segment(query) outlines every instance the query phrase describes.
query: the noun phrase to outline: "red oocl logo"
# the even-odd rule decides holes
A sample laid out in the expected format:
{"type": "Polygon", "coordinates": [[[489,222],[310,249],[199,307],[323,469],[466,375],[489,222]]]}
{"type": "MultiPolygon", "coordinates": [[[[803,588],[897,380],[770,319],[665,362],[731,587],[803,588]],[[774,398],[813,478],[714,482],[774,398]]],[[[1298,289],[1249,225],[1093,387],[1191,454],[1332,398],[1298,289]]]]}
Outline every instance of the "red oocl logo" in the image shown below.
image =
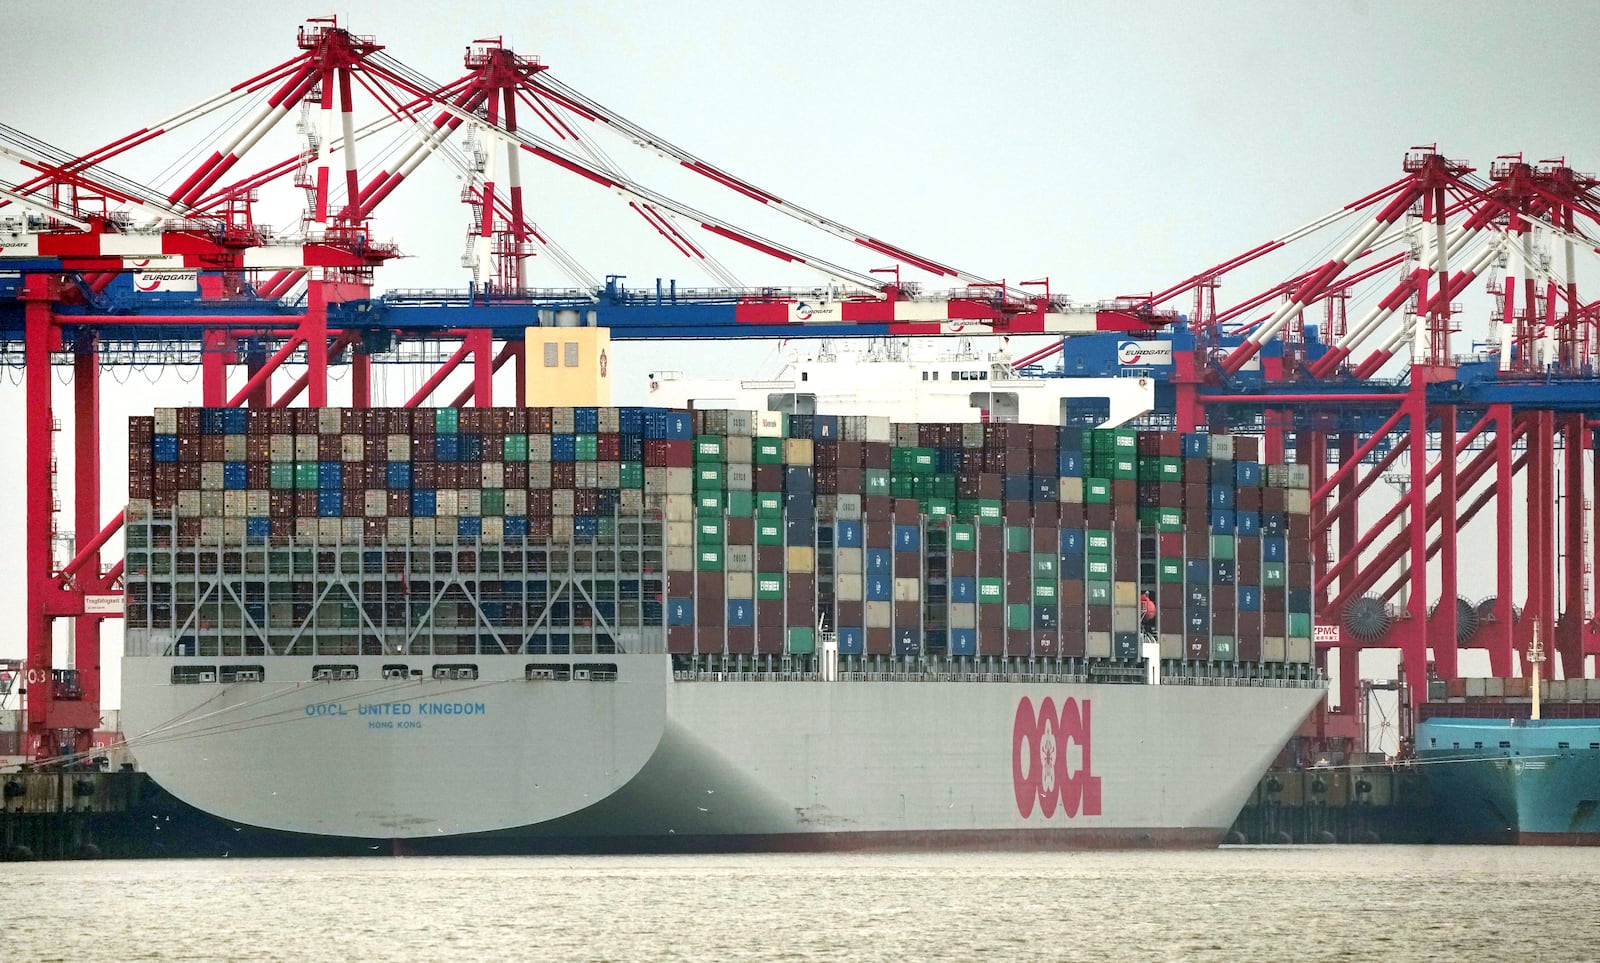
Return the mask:
{"type": "Polygon", "coordinates": [[[1018,703],[1013,726],[1012,767],[1014,789],[1019,812],[1025,818],[1031,817],[1036,805],[1044,818],[1052,818],[1059,807],[1068,819],[1083,815],[1097,816],[1102,814],[1101,778],[1092,774],[1090,701],[1065,698],[1058,710],[1052,698],[1044,698],[1036,711],[1030,699],[1024,696],[1018,703]],[[1079,760],[1073,760],[1073,746],[1081,754],[1079,760]]]}

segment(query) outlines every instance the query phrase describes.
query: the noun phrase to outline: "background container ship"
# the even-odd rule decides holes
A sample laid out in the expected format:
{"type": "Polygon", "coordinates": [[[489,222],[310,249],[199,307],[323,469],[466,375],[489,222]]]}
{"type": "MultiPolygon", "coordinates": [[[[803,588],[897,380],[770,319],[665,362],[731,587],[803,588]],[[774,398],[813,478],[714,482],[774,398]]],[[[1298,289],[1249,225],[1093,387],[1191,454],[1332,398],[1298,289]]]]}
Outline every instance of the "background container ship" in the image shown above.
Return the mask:
{"type": "Polygon", "coordinates": [[[1266,766],[1324,690],[1311,665],[1306,473],[1261,462],[1253,439],[1014,422],[896,421],[881,415],[799,413],[816,400],[768,382],[791,410],[572,407],[306,410],[166,409],[131,421],[123,728],[140,765],[175,796],[283,852],[316,851],[334,841],[396,840],[411,851],[989,846],[1215,845],[1266,766]],[[1141,593],[1156,604],[1147,639],[1141,632],[1141,593]]]}

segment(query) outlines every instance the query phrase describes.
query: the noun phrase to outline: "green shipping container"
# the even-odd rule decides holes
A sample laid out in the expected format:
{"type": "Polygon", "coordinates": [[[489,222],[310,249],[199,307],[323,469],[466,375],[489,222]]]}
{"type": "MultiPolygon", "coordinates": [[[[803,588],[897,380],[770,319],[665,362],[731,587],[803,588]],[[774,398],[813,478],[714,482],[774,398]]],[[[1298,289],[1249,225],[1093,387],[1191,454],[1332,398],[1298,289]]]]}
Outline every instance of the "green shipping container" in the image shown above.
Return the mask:
{"type": "Polygon", "coordinates": [[[723,520],[719,514],[711,516],[702,515],[697,521],[697,541],[702,545],[721,545],[723,541],[723,520]]]}
{"type": "Polygon", "coordinates": [[[1164,457],[1159,460],[1159,481],[1166,482],[1182,482],[1184,478],[1182,458],[1164,457]]]}
{"type": "Polygon", "coordinates": [[[752,517],[755,513],[755,502],[754,493],[747,491],[731,491],[726,493],[726,510],[729,515],[735,517],[752,517]]]}
{"type": "Polygon", "coordinates": [[[898,473],[891,476],[890,487],[890,495],[895,498],[915,498],[916,494],[912,476],[898,473]]]}
{"type": "Polygon", "coordinates": [[[1053,554],[1034,554],[1033,573],[1035,580],[1053,580],[1057,578],[1059,569],[1059,558],[1053,554]]]}
{"type": "Polygon", "coordinates": [[[505,512],[505,494],[503,489],[482,489],[480,496],[480,512],[482,516],[487,517],[503,516],[505,512]]]}
{"type": "Polygon", "coordinates": [[[1169,533],[1182,532],[1184,528],[1183,512],[1180,508],[1166,507],[1157,508],[1158,516],[1157,527],[1160,532],[1169,533]]]}
{"type": "Polygon", "coordinates": [[[863,484],[864,494],[871,495],[889,495],[891,490],[891,476],[889,471],[881,469],[863,469],[863,484]]]}
{"type": "Polygon", "coordinates": [[[1311,614],[1291,612],[1288,615],[1288,635],[1294,637],[1306,637],[1312,635],[1312,629],[1311,614]]]}
{"type": "Polygon", "coordinates": [[[459,413],[456,408],[441,408],[435,410],[435,434],[454,434],[458,433],[459,413]]]}
{"type": "Polygon", "coordinates": [[[700,463],[695,466],[694,484],[697,491],[705,489],[715,489],[719,490],[723,487],[724,471],[720,464],[700,463]]]}
{"type": "Polygon", "coordinates": [[[579,434],[574,437],[575,461],[597,461],[597,436],[592,434],[579,434]]]}
{"type": "Polygon", "coordinates": [[[781,573],[760,573],[757,579],[757,598],[763,600],[775,600],[784,598],[784,580],[781,573]]]}
{"type": "Polygon", "coordinates": [[[1104,580],[1094,580],[1085,583],[1085,595],[1087,603],[1091,605],[1108,606],[1112,604],[1113,595],[1112,582],[1104,580]]]}
{"type": "MultiPolygon", "coordinates": [[[[1036,604],[1047,603],[1053,604],[1057,597],[1056,584],[1053,580],[1049,582],[1035,582],[1033,590],[1033,597],[1036,604]]],[[[1048,604],[1043,607],[1050,607],[1048,604]]]]}
{"type": "Polygon", "coordinates": [[[950,529],[950,545],[952,549],[967,550],[976,549],[976,530],[974,526],[969,524],[953,524],[950,529]]]}
{"type": "Polygon", "coordinates": [[[523,434],[507,434],[503,442],[503,462],[526,462],[528,458],[528,449],[527,436],[523,434]]]}
{"type": "Polygon", "coordinates": [[[723,571],[723,554],[720,548],[701,546],[697,554],[697,568],[701,571],[723,571]]]}
{"type": "Polygon", "coordinates": [[[1004,580],[997,578],[980,578],[978,584],[978,603],[998,603],[1003,601],[1004,595],[1004,580]]]}
{"type": "Polygon", "coordinates": [[[1170,584],[1181,584],[1184,580],[1184,568],[1182,559],[1160,559],[1158,578],[1161,583],[1170,584]]]}
{"type": "Polygon", "coordinates": [[[792,654],[804,655],[811,654],[815,651],[815,630],[809,627],[791,627],[787,630],[788,652],[792,654]]]}
{"type": "Polygon", "coordinates": [[[1025,603],[1015,603],[1006,605],[1008,629],[1029,629],[1032,625],[1032,614],[1031,607],[1025,603]]]}
{"type": "Polygon", "coordinates": [[[1112,564],[1110,558],[1086,557],[1085,562],[1085,574],[1088,579],[1110,580],[1112,576],[1112,564]]]}
{"type": "Polygon", "coordinates": [[[1265,562],[1262,566],[1262,584],[1267,587],[1275,587],[1280,588],[1284,587],[1286,582],[1285,571],[1285,562],[1265,562]]]}
{"type": "Polygon", "coordinates": [[[1084,498],[1086,503],[1093,504],[1111,504],[1111,484],[1109,479],[1103,478],[1086,478],[1084,486],[1084,498]]]}
{"type": "Polygon", "coordinates": [[[758,519],[756,527],[757,545],[783,545],[784,528],[781,523],[766,519],[758,519]]]}
{"type": "Polygon", "coordinates": [[[619,468],[619,481],[620,487],[630,489],[643,489],[644,471],[642,462],[621,462],[619,468]]]}
{"type": "Polygon", "coordinates": [[[981,499],[976,502],[975,518],[979,525],[994,526],[1002,524],[1004,516],[1001,500],[981,499]]]}
{"type": "Polygon", "coordinates": [[[1120,480],[1137,479],[1137,469],[1136,460],[1130,456],[1120,455],[1113,460],[1111,467],[1111,478],[1120,480]]]}
{"type": "Polygon", "coordinates": [[[318,464],[314,462],[301,462],[294,465],[295,488],[299,490],[315,490],[319,487],[318,464]]]}
{"type": "Polygon", "coordinates": [[[709,512],[720,514],[725,510],[723,492],[713,489],[704,489],[697,491],[695,497],[696,510],[703,513],[709,512]]]}
{"type": "Polygon", "coordinates": [[[695,438],[694,459],[697,463],[705,462],[720,463],[724,460],[724,442],[722,437],[711,435],[703,435],[695,438]]]}
{"type": "Polygon", "coordinates": [[[270,464],[269,477],[269,485],[272,490],[288,490],[296,487],[295,472],[297,467],[292,463],[285,463],[275,462],[270,464]]]}
{"type": "Polygon", "coordinates": [[[1235,637],[1224,635],[1212,635],[1210,642],[1210,656],[1212,661],[1234,661],[1236,656],[1235,637]]]}
{"type": "Polygon", "coordinates": [[[1085,550],[1087,555],[1109,557],[1112,550],[1112,532],[1108,530],[1092,530],[1085,530],[1085,550]]]}
{"type": "Polygon", "coordinates": [[[1031,550],[1032,542],[1032,534],[1029,528],[1021,526],[1006,526],[1005,531],[1005,549],[1009,552],[1025,552],[1031,550]]]}
{"type": "Polygon", "coordinates": [[[954,514],[955,505],[952,499],[936,497],[927,499],[923,509],[924,514],[931,518],[947,518],[954,514]]]}
{"type": "Polygon", "coordinates": [[[782,464],[783,455],[782,439],[758,438],[755,443],[754,450],[755,464],[762,465],[782,464]]]}
{"type": "Polygon", "coordinates": [[[1225,535],[1213,535],[1211,539],[1212,556],[1214,559],[1231,560],[1235,558],[1235,540],[1233,536],[1225,535]]]}

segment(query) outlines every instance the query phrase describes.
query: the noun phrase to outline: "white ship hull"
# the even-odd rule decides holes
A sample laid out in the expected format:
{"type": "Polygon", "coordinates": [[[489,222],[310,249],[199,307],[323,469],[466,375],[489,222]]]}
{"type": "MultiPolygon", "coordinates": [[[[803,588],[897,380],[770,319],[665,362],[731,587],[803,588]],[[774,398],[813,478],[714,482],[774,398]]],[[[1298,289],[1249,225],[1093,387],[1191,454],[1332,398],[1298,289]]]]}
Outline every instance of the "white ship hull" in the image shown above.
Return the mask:
{"type": "MultiPolygon", "coordinates": [[[[1307,686],[1076,684],[1062,682],[678,680],[663,655],[575,657],[617,664],[616,681],[525,679],[526,656],[475,656],[479,679],[381,679],[382,667],[396,657],[353,657],[360,680],[311,682],[313,657],[274,657],[262,682],[172,684],[172,667],[207,659],[125,658],[123,725],[138,764],[176,798],[225,820],[266,829],[333,837],[408,840],[510,835],[644,848],[672,840],[705,847],[816,848],[881,845],[1206,845],[1219,841],[1260,775],[1323,691],[1307,686]]],[[[533,663],[567,665],[569,660],[539,657],[533,663]]]]}

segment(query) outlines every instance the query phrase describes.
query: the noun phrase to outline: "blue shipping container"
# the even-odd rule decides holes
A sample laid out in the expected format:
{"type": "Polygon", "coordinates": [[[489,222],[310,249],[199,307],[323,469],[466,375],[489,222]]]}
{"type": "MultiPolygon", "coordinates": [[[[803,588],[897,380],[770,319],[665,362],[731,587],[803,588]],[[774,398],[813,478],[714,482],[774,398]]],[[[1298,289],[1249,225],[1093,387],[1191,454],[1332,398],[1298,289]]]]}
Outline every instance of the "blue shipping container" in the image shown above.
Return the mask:
{"type": "Polygon", "coordinates": [[[436,513],[436,492],[432,490],[416,489],[411,492],[410,502],[411,506],[411,514],[416,517],[434,517],[436,513]]]}
{"type": "Polygon", "coordinates": [[[452,434],[437,434],[434,439],[434,457],[437,462],[454,462],[460,460],[459,436],[452,434]]]}
{"type": "Polygon", "coordinates": [[[728,626],[745,627],[753,625],[754,615],[754,601],[746,599],[729,599],[727,612],[728,626]]]}
{"type": "Polygon", "coordinates": [[[1007,474],[1003,476],[1002,489],[1002,496],[1004,500],[1030,500],[1032,481],[1031,476],[1018,474],[1007,474]]]}
{"type": "Polygon", "coordinates": [[[1214,511],[1232,511],[1234,507],[1234,488],[1229,485],[1212,485],[1210,489],[1209,504],[1210,509],[1214,511]]]}
{"type": "Polygon", "coordinates": [[[1236,528],[1239,535],[1244,536],[1255,536],[1260,534],[1260,514],[1255,512],[1238,512],[1236,518],[1236,528]]]}
{"type": "Polygon", "coordinates": [[[1032,483],[1032,500],[1036,502],[1056,502],[1058,498],[1058,482],[1056,478],[1048,476],[1034,476],[1032,483]]]}
{"type": "Polygon", "coordinates": [[[976,577],[958,577],[950,578],[950,597],[953,602],[962,603],[976,602],[976,577]]]}
{"type": "Polygon", "coordinates": [[[1259,463],[1245,461],[1236,463],[1235,471],[1236,481],[1239,486],[1260,486],[1262,482],[1262,470],[1259,463]]]}
{"type": "Polygon", "coordinates": [[[223,409],[223,430],[224,434],[245,435],[248,431],[249,414],[247,410],[238,408],[223,409]]]}
{"type": "Polygon", "coordinates": [[[816,440],[831,441],[839,439],[839,416],[835,415],[814,415],[812,437],[816,440]]]}
{"type": "Polygon", "coordinates": [[[595,434],[599,432],[599,426],[598,409],[590,406],[582,406],[573,408],[574,432],[581,434],[595,434]]]}
{"type": "Polygon", "coordinates": [[[850,520],[841,520],[836,525],[837,544],[839,548],[860,548],[862,544],[862,529],[861,522],[850,520]]]}
{"type": "Polygon", "coordinates": [[[386,469],[386,476],[387,488],[394,490],[405,490],[411,488],[412,466],[411,462],[389,462],[386,469]]]}
{"type": "Polygon", "coordinates": [[[1083,469],[1083,461],[1081,452],[1062,450],[1058,454],[1058,474],[1063,477],[1082,477],[1083,469]]]}
{"type": "Polygon", "coordinates": [[[918,526],[912,525],[895,525],[895,550],[906,552],[914,552],[919,550],[920,544],[920,530],[918,526]]]}
{"type": "Polygon", "coordinates": [[[481,537],[481,519],[477,517],[463,517],[458,519],[458,537],[465,539],[475,539],[481,537]]]}
{"type": "Polygon", "coordinates": [[[342,488],[342,464],[338,462],[318,462],[318,489],[337,491],[342,488]]]}
{"type": "Polygon", "coordinates": [[[837,638],[840,655],[860,655],[864,653],[864,630],[860,627],[840,627],[837,631],[837,638]]]}
{"type": "Polygon", "coordinates": [[[154,436],[153,445],[153,460],[157,463],[175,463],[178,459],[178,448],[177,437],[173,435],[162,434],[154,436]]]}
{"type": "Polygon", "coordinates": [[[505,516],[503,524],[505,538],[525,538],[528,533],[528,524],[526,516],[505,516]]]}
{"type": "Polygon", "coordinates": [[[886,575],[891,571],[892,567],[891,551],[884,549],[865,549],[864,558],[865,563],[864,569],[867,574],[874,575],[886,575]]]}
{"type": "Polygon", "coordinates": [[[251,517],[246,520],[246,537],[253,542],[265,541],[271,534],[271,518],[251,517]]]}
{"type": "Polygon", "coordinates": [[[1085,538],[1083,530],[1078,529],[1062,528],[1060,532],[1060,552],[1063,557],[1074,555],[1079,556],[1083,555],[1085,548],[1085,538]]]}
{"type": "Polygon", "coordinates": [[[1197,433],[1185,433],[1182,441],[1183,449],[1183,456],[1187,458],[1208,458],[1210,453],[1209,435],[1197,433]]]}
{"type": "Polygon", "coordinates": [[[957,656],[972,656],[976,654],[976,629],[951,629],[950,634],[950,654],[957,656]]]}
{"type": "Polygon", "coordinates": [[[1272,562],[1286,562],[1286,537],[1282,535],[1270,534],[1262,537],[1262,556],[1265,561],[1272,562]]]}
{"type": "Polygon", "coordinates": [[[921,632],[919,628],[906,627],[895,629],[895,654],[899,656],[918,655],[921,651],[921,632]]]}
{"type": "Polygon", "coordinates": [[[1232,534],[1235,529],[1235,513],[1230,511],[1222,511],[1212,510],[1210,514],[1210,529],[1213,534],[1232,534]]]}
{"type": "Polygon", "coordinates": [[[1256,586],[1240,585],[1238,589],[1238,607],[1240,611],[1252,612],[1259,611],[1261,606],[1261,589],[1256,586]]]}
{"type": "Polygon", "coordinates": [[[667,603],[667,617],[669,626],[693,626],[693,600],[686,598],[670,598],[667,603]]]}
{"type": "Polygon", "coordinates": [[[553,434],[551,438],[551,462],[570,462],[575,461],[576,455],[575,435],[570,434],[553,434]]]}
{"type": "Polygon", "coordinates": [[[227,490],[243,490],[248,487],[246,465],[242,462],[226,462],[223,467],[223,487],[227,490]]]}
{"type": "Polygon", "coordinates": [[[882,576],[874,576],[866,578],[864,588],[867,601],[888,601],[892,600],[893,583],[891,578],[882,576]]]}
{"type": "Polygon", "coordinates": [[[318,516],[326,518],[339,518],[342,514],[342,492],[337,490],[325,490],[318,491],[318,516]]]}

